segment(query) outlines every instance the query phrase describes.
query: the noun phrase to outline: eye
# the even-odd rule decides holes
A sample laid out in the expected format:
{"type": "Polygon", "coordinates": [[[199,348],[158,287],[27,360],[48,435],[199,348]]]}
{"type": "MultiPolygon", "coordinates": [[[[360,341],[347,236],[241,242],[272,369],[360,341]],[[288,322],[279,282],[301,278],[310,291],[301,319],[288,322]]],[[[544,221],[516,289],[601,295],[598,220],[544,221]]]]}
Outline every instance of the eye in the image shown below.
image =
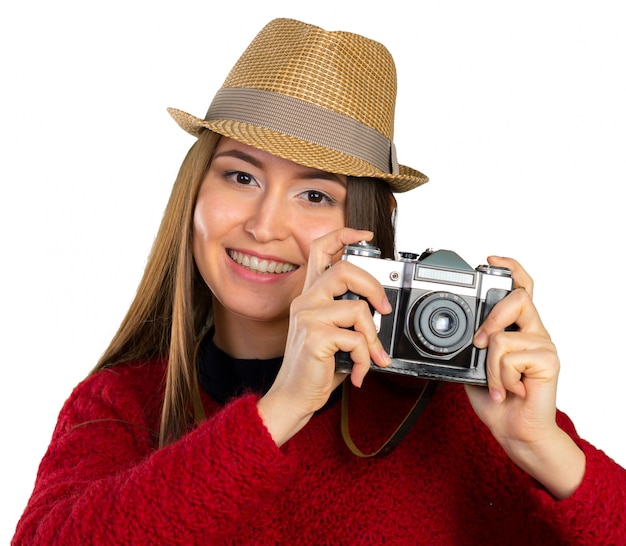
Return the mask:
{"type": "Polygon", "coordinates": [[[241,171],[229,171],[225,173],[225,177],[229,180],[237,184],[249,186],[252,185],[257,185],[255,178],[251,175],[245,172],[241,171]]]}
{"type": "Polygon", "coordinates": [[[302,194],[305,199],[310,202],[316,204],[322,204],[324,203],[333,204],[336,202],[326,194],[318,190],[307,190],[302,194]]]}

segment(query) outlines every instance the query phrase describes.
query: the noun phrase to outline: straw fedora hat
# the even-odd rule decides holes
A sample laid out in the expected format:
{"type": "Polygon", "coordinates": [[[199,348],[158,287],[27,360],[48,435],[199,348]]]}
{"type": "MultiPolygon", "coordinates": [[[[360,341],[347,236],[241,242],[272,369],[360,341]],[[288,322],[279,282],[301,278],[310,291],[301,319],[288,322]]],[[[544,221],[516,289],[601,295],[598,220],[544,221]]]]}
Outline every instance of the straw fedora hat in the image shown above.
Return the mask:
{"type": "Polygon", "coordinates": [[[338,31],[332,32],[296,20],[280,18],[269,22],[253,40],[241,56],[216,94],[204,120],[170,107],[168,111],[181,128],[195,136],[207,129],[299,164],[324,171],[356,177],[372,177],[386,180],[395,192],[404,192],[427,182],[428,178],[419,171],[398,164],[393,141],[395,100],[397,87],[395,64],[389,52],[382,44],[356,34],[338,31]]]}

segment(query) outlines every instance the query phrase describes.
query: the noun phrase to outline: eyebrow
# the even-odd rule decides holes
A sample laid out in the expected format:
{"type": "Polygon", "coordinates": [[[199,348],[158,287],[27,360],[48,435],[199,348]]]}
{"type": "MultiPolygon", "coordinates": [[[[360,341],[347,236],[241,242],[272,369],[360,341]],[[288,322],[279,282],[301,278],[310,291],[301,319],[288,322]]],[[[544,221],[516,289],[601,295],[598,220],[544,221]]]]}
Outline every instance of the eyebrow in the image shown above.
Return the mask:
{"type": "MultiPolygon", "coordinates": [[[[298,165],[302,170],[300,177],[304,179],[322,179],[336,182],[345,187],[346,183],[345,179],[340,175],[317,169],[304,166],[298,165]]],[[[259,169],[263,169],[263,163],[252,155],[237,149],[225,150],[214,155],[213,160],[222,157],[232,157],[249,163],[259,169]]]]}
{"type": "Polygon", "coordinates": [[[253,156],[243,151],[239,150],[225,150],[214,155],[213,160],[222,157],[231,157],[235,158],[240,159],[249,163],[258,168],[262,168],[262,163],[253,156]]]}

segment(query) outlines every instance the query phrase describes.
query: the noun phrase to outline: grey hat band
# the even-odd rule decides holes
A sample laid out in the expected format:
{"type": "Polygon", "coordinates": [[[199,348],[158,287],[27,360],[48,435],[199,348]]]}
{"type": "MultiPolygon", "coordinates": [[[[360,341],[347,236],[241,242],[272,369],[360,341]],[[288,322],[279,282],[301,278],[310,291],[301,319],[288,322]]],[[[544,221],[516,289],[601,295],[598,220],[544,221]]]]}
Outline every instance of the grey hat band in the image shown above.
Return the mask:
{"type": "Polygon", "coordinates": [[[302,100],[274,92],[250,88],[222,88],[216,94],[205,116],[205,121],[229,120],[258,126],[344,153],[369,163],[385,173],[398,174],[399,170],[394,143],[379,132],[349,117],[302,100]]]}

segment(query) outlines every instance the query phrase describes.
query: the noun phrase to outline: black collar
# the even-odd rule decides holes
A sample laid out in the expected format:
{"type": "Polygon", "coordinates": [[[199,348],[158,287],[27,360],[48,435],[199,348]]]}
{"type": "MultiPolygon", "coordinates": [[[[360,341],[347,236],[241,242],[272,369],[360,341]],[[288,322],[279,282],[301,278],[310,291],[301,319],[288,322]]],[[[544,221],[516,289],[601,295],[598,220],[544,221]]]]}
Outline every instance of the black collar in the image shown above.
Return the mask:
{"type": "MultiPolygon", "coordinates": [[[[262,396],[267,392],[274,382],[282,363],[283,357],[279,357],[265,360],[257,359],[237,359],[230,356],[215,345],[213,338],[214,331],[210,330],[200,343],[196,360],[200,388],[213,399],[221,404],[225,404],[231,399],[247,393],[255,393],[262,396]]],[[[323,410],[334,404],[341,396],[341,389],[337,388],[332,394],[329,400],[322,409],[323,410]]]]}
{"type": "Polygon", "coordinates": [[[200,386],[207,394],[223,405],[230,399],[248,392],[252,392],[262,395],[268,391],[275,379],[282,363],[282,357],[265,360],[253,359],[234,359],[216,346],[213,340],[213,330],[205,336],[200,345],[197,355],[198,378],[200,386]]]}

